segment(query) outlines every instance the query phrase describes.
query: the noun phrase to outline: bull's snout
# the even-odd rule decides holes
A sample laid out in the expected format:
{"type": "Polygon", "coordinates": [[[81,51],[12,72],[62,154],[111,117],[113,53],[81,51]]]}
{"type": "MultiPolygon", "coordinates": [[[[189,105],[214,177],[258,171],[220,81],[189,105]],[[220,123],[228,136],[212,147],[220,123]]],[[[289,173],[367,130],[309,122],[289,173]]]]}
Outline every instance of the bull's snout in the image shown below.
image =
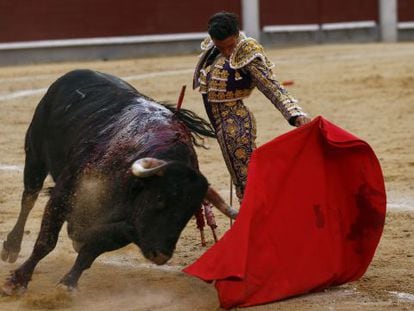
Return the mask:
{"type": "Polygon", "coordinates": [[[145,257],[154,263],[158,265],[162,265],[166,263],[171,257],[171,255],[167,255],[161,252],[157,251],[151,251],[146,254],[145,253],[145,257]]]}

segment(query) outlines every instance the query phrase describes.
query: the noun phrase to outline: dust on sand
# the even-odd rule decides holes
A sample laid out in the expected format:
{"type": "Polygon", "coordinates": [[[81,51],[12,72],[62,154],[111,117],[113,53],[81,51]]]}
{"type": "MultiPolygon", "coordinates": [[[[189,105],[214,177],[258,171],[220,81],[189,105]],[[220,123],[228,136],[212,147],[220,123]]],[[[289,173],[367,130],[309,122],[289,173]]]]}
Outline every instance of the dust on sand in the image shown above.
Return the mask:
{"type": "MultiPolygon", "coordinates": [[[[328,289],[322,292],[305,295],[266,305],[248,308],[252,310],[389,310],[410,310],[414,308],[414,88],[414,43],[392,44],[361,44],[311,46],[268,50],[269,58],[276,63],[276,70],[279,80],[293,80],[294,84],[288,87],[292,94],[300,100],[303,107],[314,116],[321,115],[370,143],[380,160],[385,176],[389,206],[384,233],[373,261],[364,277],[359,281],[328,289]]],[[[219,303],[213,286],[183,274],[181,269],[199,257],[206,249],[201,246],[195,222],[191,220],[180,238],[175,255],[166,266],[158,267],[147,262],[136,247],[131,246],[100,256],[91,268],[80,278],[79,291],[69,294],[54,286],[72,265],[76,255],[64,228],[55,250],[38,265],[27,293],[22,297],[0,297],[0,310],[34,309],[99,310],[219,310],[219,303]]],[[[14,224],[19,209],[22,186],[22,165],[24,161],[24,135],[42,93],[58,76],[74,68],[92,68],[127,78],[141,92],[158,100],[176,100],[182,84],[191,85],[191,70],[196,60],[196,55],[188,56],[137,59],[121,61],[55,64],[1,68],[0,77],[0,239],[4,239],[14,224]],[[158,73],[151,77],[143,74],[158,73]],[[164,75],[159,71],[171,71],[164,75]]],[[[255,91],[246,103],[256,116],[258,127],[258,141],[259,145],[289,130],[289,126],[261,93],[255,91]]],[[[210,150],[198,150],[201,169],[215,187],[228,199],[229,179],[216,142],[210,141],[210,150]]],[[[29,256],[38,232],[42,213],[47,197],[43,193],[33,210],[26,228],[21,254],[15,264],[0,263],[0,280],[4,280],[10,270],[14,269],[29,256]]],[[[183,105],[205,116],[199,94],[188,90],[183,105]]],[[[216,212],[219,237],[229,228],[229,221],[216,212]]],[[[208,246],[212,246],[212,235],[207,232],[208,246]]],[[[46,186],[53,184],[48,179],[46,186]]]]}

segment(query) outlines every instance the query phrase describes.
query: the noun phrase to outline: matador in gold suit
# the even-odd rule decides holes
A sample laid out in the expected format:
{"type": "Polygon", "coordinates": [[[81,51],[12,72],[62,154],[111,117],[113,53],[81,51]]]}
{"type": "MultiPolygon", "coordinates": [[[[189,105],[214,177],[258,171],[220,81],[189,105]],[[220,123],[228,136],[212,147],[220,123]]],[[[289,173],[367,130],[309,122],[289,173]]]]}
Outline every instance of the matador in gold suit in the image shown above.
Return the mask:
{"type": "Polygon", "coordinates": [[[263,48],[255,39],[247,37],[240,31],[237,40],[237,45],[229,58],[224,57],[209,36],[201,44],[202,53],[196,67],[193,82],[193,89],[199,87],[207,114],[216,132],[217,138],[227,166],[236,189],[236,194],[241,202],[247,178],[247,168],[251,154],[255,147],[256,129],[254,117],[244,104],[243,99],[248,97],[256,86],[263,93],[292,125],[297,117],[306,115],[302,110],[298,103],[276,79],[272,70],[273,65],[268,59],[264,52],[263,48]]]}

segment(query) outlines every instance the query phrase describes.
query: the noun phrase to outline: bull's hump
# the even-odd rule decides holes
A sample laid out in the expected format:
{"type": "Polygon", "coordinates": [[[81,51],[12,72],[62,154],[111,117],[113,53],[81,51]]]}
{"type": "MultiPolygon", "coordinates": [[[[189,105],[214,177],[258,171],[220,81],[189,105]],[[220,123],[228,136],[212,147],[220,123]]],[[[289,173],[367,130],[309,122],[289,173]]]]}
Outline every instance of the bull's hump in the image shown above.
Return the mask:
{"type": "Polygon", "coordinates": [[[173,113],[169,110],[160,104],[154,101],[152,101],[146,98],[136,98],[137,105],[133,108],[139,109],[139,115],[148,122],[153,123],[164,123],[164,122],[168,123],[171,121],[173,113]]]}
{"type": "Polygon", "coordinates": [[[162,105],[148,98],[142,97],[138,97],[137,96],[136,101],[140,107],[148,109],[152,111],[156,111],[156,110],[169,112],[172,113],[162,105]]]}
{"type": "Polygon", "coordinates": [[[172,112],[163,106],[144,97],[137,97],[122,112],[117,119],[116,126],[112,124],[110,126],[113,135],[112,139],[114,142],[124,140],[128,140],[132,138],[135,139],[153,135],[158,132],[164,132],[164,130],[171,133],[171,135],[178,131],[182,131],[181,126],[174,126],[175,121],[172,112]]]}

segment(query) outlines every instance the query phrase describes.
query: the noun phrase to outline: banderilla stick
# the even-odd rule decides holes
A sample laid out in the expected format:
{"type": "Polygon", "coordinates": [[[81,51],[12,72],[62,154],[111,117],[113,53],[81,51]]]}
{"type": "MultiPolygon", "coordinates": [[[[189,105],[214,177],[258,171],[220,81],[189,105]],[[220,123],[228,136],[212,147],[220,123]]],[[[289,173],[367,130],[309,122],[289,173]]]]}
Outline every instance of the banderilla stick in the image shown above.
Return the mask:
{"type": "Polygon", "coordinates": [[[292,80],[287,80],[282,82],[282,86],[290,86],[294,84],[294,81],[292,80]]]}
{"type": "Polygon", "coordinates": [[[185,93],[186,87],[186,85],[183,85],[181,89],[180,95],[177,103],[177,110],[178,112],[181,108],[183,101],[185,93]]]}

